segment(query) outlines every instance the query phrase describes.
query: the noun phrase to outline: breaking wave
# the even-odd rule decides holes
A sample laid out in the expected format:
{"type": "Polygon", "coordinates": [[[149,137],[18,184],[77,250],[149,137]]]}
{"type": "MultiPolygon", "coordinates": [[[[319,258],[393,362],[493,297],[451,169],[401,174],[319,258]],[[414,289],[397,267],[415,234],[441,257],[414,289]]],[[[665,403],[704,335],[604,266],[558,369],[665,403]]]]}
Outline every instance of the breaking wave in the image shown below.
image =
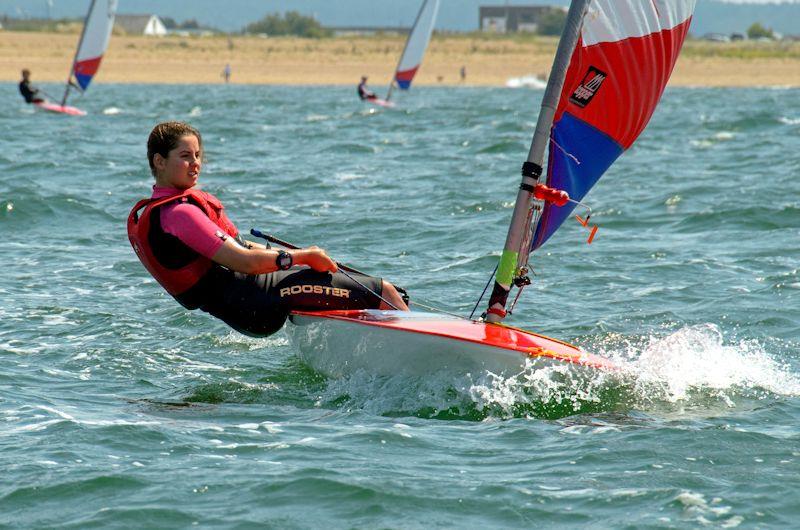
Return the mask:
{"type": "Polygon", "coordinates": [[[611,359],[622,368],[614,373],[592,371],[568,365],[534,369],[530,367],[511,377],[503,377],[489,373],[474,375],[433,374],[429,377],[415,378],[405,376],[383,377],[361,372],[339,379],[329,380],[316,405],[362,409],[375,414],[394,416],[412,415],[429,418],[475,420],[527,417],[555,419],[577,414],[639,411],[651,414],[713,414],[753,401],[800,395],[800,379],[789,364],[768,353],[759,342],[750,339],[727,344],[721,330],[713,324],[688,326],[664,336],[629,338],[614,335],[598,339],[591,351],[611,359]]]}

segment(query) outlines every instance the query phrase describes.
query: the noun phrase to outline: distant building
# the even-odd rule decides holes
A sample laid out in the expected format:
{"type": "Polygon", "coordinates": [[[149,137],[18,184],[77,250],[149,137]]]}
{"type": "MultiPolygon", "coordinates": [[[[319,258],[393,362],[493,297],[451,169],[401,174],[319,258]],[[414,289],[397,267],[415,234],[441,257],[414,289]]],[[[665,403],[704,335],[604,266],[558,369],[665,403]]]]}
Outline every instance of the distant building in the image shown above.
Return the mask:
{"type": "Polygon", "coordinates": [[[501,33],[514,32],[537,32],[539,21],[542,17],[554,11],[564,11],[565,8],[549,6],[479,6],[479,26],[481,31],[501,33]]]}
{"type": "Polygon", "coordinates": [[[215,35],[215,30],[209,29],[173,29],[168,31],[170,34],[179,36],[184,37],[207,37],[215,35]]]}
{"type": "Polygon", "coordinates": [[[162,36],[168,33],[164,24],[157,15],[125,15],[117,14],[115,20],[115,26],[123,30],[126,34],[133,35],[162,36]]]}
{"type": "Polygon", "coordinates": [[[701,37],[703,40],[715,42],[730,42],[731,39],[729,35],[721,33],[706,33],[701,37]]]}

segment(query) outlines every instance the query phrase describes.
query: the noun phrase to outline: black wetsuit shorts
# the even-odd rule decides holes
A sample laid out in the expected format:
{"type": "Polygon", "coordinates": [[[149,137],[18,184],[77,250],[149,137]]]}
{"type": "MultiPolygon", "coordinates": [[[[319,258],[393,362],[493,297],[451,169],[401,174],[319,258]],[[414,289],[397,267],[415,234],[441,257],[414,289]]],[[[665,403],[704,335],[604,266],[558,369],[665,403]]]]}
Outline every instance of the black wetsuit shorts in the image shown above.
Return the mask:
{"type": "Polygon", "coordinates": [[[380,305],[382,292],[382,279],[354,273],[347,273],[357,280],[361,285],[341,273],[320,273],[308,268],[294,268],[289,270],[257,275],[245,275],[215,265],[207,274],[204,283],[207,298],[201,309],[222,320],[239,332],[253,336],[268,336],[281,329],[291,310],[377,309],[380,305]]]}

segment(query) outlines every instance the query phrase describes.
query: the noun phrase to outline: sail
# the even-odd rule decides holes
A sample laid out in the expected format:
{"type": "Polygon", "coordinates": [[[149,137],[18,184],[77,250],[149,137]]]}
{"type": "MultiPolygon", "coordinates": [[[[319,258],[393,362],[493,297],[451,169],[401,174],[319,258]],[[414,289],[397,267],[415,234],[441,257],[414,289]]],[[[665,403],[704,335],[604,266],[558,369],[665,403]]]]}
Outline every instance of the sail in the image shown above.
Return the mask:
{"type": "Polygon", "coordinates": [[[78,47],[71,73],[82,90],[86,90],[99,68],[100,63],[109,43],[117,6],[117,0],[93,0],[86,18],[81,40],[78,47]]]}
{"type": "MultiPolygon", "coordinates": [[[[689,28],[696,0],[591,0],[583,23],[579,40],[572,54],[550,132],[546,184],[551,187],[566,191],[572,199],[580,201],[620,155],[631,146],[649,122],[668,81],[689,28]]],[[[572,212],[575,204],[569,203],[560,207],[548,201],[543,208],[540,220],[534,229],[531,251],[541,246],[572,212]]]]}
{"type": "Polygon", "coordinates": [[[430,39],[435,22],[439,6],[439,0],[425,0],[418,14],[414,25],[409,36],[395,74],[395,79],[399,88],[406,90],[410,87],[412,81],[421,63],[430,39]]]}

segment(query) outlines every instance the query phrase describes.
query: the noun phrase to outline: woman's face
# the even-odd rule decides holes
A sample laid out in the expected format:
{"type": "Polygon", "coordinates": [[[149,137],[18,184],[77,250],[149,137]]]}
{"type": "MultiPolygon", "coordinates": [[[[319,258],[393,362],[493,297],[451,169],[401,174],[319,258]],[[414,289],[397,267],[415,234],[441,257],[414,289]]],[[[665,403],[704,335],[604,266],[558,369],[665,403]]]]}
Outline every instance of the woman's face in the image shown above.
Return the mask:
{"type": "Polygon", "coordinates": [[[200,174],[202,163],[202,151],[197,137],[193,135],[188,135],[180,138],[175,148],[170,150],[166,159],[156,152],[153,159],[156,170],[156,184],[160,186],[171,187],[181,190],[189,189],[196,184],[200,174]]]}

